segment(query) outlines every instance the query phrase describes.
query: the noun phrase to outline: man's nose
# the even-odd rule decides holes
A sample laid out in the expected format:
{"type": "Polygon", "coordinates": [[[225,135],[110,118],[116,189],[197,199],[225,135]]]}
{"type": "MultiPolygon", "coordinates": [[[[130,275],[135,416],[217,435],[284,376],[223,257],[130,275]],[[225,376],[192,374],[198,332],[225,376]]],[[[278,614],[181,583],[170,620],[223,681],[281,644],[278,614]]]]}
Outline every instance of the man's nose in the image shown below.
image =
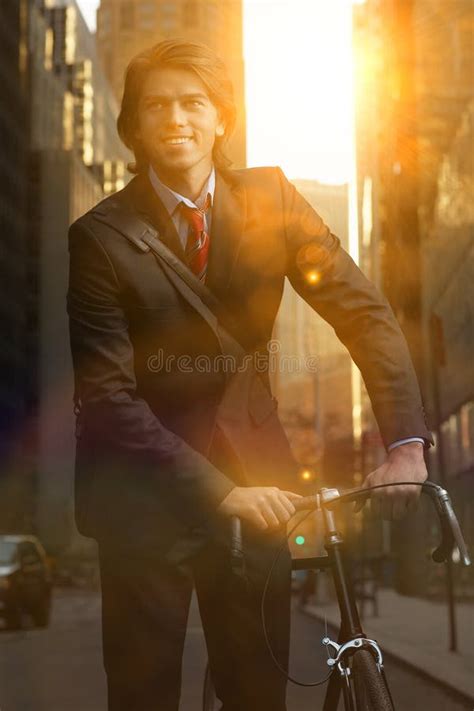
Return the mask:
{"type": "Polygon", "coordinates": [[[171,102],[168,106],[168,110],[166,114],[166,123],[170,125],[184,125],[187,120],[185,112],[179,102],[171,102]]]}

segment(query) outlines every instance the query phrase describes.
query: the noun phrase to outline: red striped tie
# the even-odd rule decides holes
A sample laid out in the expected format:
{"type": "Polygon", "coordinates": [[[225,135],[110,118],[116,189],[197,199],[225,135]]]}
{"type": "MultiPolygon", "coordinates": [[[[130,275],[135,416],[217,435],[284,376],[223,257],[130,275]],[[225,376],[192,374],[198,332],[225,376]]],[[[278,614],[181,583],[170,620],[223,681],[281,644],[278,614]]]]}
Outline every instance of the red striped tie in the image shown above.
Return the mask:
{"type": "Polygon", "coordinates": [[[184,216],[190,225],[185,251],[186,260],[189,267],[198,277],[201,281],[205,282],[209,247],[209,236],[205,230],[204,216],[210,205],[210,196],[208,195],[202,209],[189,207],[182,202],[181,209],[184,216]]]}

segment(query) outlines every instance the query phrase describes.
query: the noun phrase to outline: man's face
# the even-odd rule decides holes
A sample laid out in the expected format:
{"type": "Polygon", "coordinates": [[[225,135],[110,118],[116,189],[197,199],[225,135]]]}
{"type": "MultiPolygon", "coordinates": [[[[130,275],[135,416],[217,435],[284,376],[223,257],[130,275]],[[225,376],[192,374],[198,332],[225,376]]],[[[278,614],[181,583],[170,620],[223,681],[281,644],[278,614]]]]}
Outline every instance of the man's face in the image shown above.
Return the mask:
{"type": "Polygon", "coordinates": [[[210,171],[212,163],[212,151],[216,137],[224,134],[225,126],[216,108],[209,98],[205,85],[194,72],[185,69],[173,68],[157,68],[149,73],[144,82],[138,106],[136,136],[140,141],[150,163],[159,171],[166,173],[181,173],[193,170],[199,166],[203,172],[210,171]]]}

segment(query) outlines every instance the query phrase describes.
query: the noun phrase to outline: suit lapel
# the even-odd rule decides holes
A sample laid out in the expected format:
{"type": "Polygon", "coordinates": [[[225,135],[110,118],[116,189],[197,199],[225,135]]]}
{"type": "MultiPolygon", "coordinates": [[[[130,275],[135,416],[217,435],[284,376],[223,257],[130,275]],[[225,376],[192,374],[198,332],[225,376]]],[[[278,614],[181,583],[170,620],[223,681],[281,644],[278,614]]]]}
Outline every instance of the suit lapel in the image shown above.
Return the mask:
{"type": "MultiPolygon", "coordinates": [[[[236,181],[229,171],[221,172],[216,170],[216,183],[212,216],[206,285],[219,298],[224,298],[231,281],[241,242],[246,214],[246,198],[244,189],[236,181]]],[[[173,222],[167,210],[153,188],[147,175],[141,174],[133,179],[125,189],[134,208],[158,230],[161,240],[185,263],[185,253],[173,222]]]]}
{"type": "Polygon", "coordinates": [[[229,287],[237,258],[242,237],[246,214],[246,198],[244,190],[227,171],[223,173],[216,171],[216,184],[210,234],[210,245],[206,284],[215,294],[219,298],[223,298],[229,287]]]}
{"type": "Polygon", "coordinates": [[[185,254],[177,231],[174,225],[173,221],[163,203],[156,193],[147,175],[141,174],[133,179],[129,185],[130,191],[130,198],[135,209],[155,227],[164,243],[183,261],[185,261],[185,254]]]}

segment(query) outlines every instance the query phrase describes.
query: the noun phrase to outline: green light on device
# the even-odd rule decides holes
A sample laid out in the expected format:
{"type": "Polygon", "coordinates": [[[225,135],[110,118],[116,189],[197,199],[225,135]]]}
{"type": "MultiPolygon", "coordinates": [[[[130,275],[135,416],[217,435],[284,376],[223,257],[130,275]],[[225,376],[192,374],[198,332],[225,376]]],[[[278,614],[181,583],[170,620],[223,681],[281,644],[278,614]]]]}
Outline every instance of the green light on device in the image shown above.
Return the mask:
{"type": "Polygon", "coordinates": [[[302,535],[297,535],[295,539],[295,543],[298,545],[304,545],[305,541],[305,537],[302,535]]]}

